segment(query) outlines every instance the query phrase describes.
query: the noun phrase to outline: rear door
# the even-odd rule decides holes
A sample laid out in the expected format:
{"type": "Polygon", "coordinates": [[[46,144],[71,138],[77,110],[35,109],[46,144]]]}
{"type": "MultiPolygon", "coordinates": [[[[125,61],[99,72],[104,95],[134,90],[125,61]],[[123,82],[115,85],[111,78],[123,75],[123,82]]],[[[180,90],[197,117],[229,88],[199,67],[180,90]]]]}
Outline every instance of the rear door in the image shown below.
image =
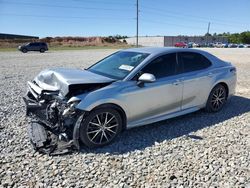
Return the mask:
{"type": "Polygon", "coordinates": [[[211,71],[211,66],[212,64],[206,57],[199,53],[191,52],[180,52],[182,53],[178,53],[178,60],[181,65],[181,69],[182,74],[181,75],[181,79],[183,83],[183,91],[182,110],[187,109],[193,107],[198,107],[205,104],[213,82],[213,78],[214,76],[211,71]]]}
{"type": "Polygon", "coordinates": [[[39,51],[41,46],[40,47],[40,43],[34,43],[34,49],[35,51],[39,51]]]}

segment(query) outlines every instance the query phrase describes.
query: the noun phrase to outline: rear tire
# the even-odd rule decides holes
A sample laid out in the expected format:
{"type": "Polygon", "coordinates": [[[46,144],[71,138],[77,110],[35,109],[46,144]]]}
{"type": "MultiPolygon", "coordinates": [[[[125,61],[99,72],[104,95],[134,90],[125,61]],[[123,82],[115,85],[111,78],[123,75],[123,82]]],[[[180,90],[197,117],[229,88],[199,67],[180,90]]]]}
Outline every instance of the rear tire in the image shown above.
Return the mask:
{"type": "Polygon", "coordinates": [[[45,51],[44,47],[43,49],[42,47],[40,50],[40,53],[44,53],[45,51]]]}
{"type": "Polygon", "coordinates": [[[210,93],[205,109],[208,112],[217,112],[221,110],[225,104],[227,100],[227,93],[226,89],[223,85],[219,84],[215,86],[210,93]]]}
{"type": "Polygon", "coordinates": [[[94,110],[89,114],[81,124],[80,127],[80,138],[83,144],[90,148],[94,148],[101,147],[105,145],[109,144],[114,141],[114,140],[121,131],[122,129],[122,119],[120,114],[115,110],[111,108],[99,108],[101,109],[94,110]]]}

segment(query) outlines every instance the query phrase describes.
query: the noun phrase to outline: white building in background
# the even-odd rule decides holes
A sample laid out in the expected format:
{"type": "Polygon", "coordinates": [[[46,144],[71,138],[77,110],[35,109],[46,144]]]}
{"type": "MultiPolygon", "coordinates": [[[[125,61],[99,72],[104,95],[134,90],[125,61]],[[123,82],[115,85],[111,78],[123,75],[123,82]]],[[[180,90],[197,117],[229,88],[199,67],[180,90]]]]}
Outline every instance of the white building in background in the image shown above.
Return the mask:
{"type": "MultiPolygon", "coordinates": [[[[139,45],[144,46],[150,46],[148,47],[152,46],[163,47],[164,45],[164,36],[151,36],[149,37],[139,37],[138,40],[139,45]]],[[[132,45],[136,45],[136,37],[130,37],[132,38],[128,38],[124,39],[126,40],[128,44],[132,45]]]]}

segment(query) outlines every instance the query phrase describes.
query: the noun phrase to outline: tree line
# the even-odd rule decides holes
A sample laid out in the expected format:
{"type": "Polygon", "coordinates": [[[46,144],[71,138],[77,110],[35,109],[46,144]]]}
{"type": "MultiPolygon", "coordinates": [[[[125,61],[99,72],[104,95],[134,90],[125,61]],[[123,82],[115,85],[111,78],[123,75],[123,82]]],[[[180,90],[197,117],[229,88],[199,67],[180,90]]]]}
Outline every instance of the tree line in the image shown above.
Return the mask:
{"type": "Polygon", "coordinates": [[[221,36],[226,37],[228,38],[228,42],[231,43],[237,43],[250,44],[250,31],[244,31],[246,32],[236,33],[232,33],[226,32],[219,34],[215,33],[211,36],[221,36]]]}

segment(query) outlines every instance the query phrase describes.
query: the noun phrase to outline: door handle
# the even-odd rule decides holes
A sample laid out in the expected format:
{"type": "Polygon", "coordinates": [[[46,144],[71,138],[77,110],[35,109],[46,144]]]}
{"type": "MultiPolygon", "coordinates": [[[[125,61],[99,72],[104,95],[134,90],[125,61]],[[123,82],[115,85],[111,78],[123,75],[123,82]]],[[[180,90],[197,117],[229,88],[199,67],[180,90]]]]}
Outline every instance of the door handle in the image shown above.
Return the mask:
{"type": "Polygon", "coordinates": [[[171,84],[175,85],[179,85],[180,84],[180,80],[176,80],[171,84]]]}
{"type": "Polygon", "coordinates": [[[210,72],[210,74],[209,72],[207,76],[211,78],[212,76],[213,78],[213,73],[210,72]]]}

